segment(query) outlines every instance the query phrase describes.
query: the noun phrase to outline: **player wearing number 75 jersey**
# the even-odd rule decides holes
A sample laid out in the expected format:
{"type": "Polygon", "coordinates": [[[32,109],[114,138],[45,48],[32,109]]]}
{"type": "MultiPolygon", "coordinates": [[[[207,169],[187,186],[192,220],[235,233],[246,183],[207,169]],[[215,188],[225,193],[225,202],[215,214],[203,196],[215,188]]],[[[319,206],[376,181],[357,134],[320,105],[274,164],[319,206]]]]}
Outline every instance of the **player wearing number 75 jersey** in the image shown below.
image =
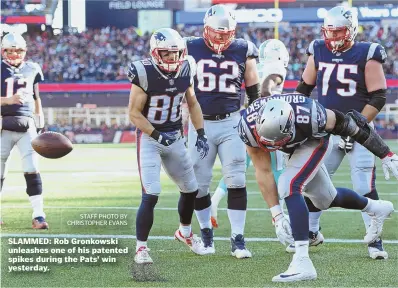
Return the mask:
{"type": "Polygon", "coordinates": [[[204,19],[204,28],[203,37],[191,38],[187,39],[188,54],[197,61],[197,73],[195,79],[195,91],[204,115],[205,128],[208,133],[209,144],[210,148],[208,157],[203,160],[199,158],[196,151],[195,142],[196,132],[191,122],[189,126],[189,151],[194,163],[195,174],[198,181],[199,191],[195,205],[195,211],[201,230],[203,242],[209,254],[215,253],[213,238],[213,231],[210,220],[211,214],[211,200],[209,192],[209,188],[212,178],[212,172],[217,153],[221,161],[223,174],[228,191],[228,215],[231,226],[231,253],[234,257],[241,258],[251,257],[250,251],[246,249],[243,235],[244,231],[247,203],[247,197],[245,177],[246,167],[246,157],[245,148],[239,137],[236,128],[240,118],[239,112],[241,103],[240,89],[244,79],[250,103],[260,95],[260,88],[255,60],[258,56],[258,51],[254,44],[246,40],[234,38],[236,26],[236,21],[233,12],[223,5],[214,5],[206,13],[204,19]]]}
{"type": "Polygon", "coordinates": [[[32,227],[35,229],[47,229],[48,227],[43,209],[42,182],[38,165],[38,156],[32,147],[31,142],[37,135],[37,129],[44,128],[44,119],[39,91],[39,83],[44,80],[41,68],[38,64],[30,61],[23,61],[26,55],[27,47],[26,42],[22,36],[18,34],[10,33],[3,37],[1,45],[1,53],[2,57],[1,68],[1,137],[1,188],[5,179],[7,161],[14,146],[18,146],[22,160],[22,166],[27,187],[26,190],[33,209],[32,219],[32,227]]]}
{"type": "MultiPolygon", "coordinates": [[[[375,200],[361,196],[349,189],[334,187],[324,165],[324,161],[330,152],[332,147],[329,140],[329,133],[344,136],[350,136],[381,159],[386,178],[389,178],[389,169],[398,179],[398,158],[368,124],[365,117],[353,109],[346,114],[334,109],[330,110],[325,108],[317,102],[301,94],[290,93],[258,99],[243,112],[238,128],[242,141],[246,143],[248,152],[255,167],[257,182],[274,218],[284,217],[278,201],[278,193],[284,199],[289,213],[292,233],[295,243],[295,254],[287,271],[274,277],[272,281],[281,282],[299,281],[315,279],[318,275],[308,255],[309,241],[309,215],[307,206],[301,194],[306,195],[318,209],[325,210],[331,207],[339,207],[364,211],[372,218],[371,224],[364,238],[365,243],[370,243],[379,237],[382,231],[384,221],[393,211],[393,205],[390,201],[375,200]],[[285,169],[280,176],[277,190],[271,169],[270,152],[278,149],[291,154],[285,169]]],[[[284,230],[289,233],[288,225],[283,225],[284,230]]]]}
{"type": "Polygon", "coordinates": [[[128,75],[132,85],[130,95],[129,111],[130,119],[137,128],[137,159],[142,188],[142,200],[137,213],[136,224],[137,243],[136,248],[135,262],[139,264],[153,263],[148,253],[147,240],[154,218],[154,209],[161,191],[160,176],[161,164],[169,176],[180,189],[180,198],[178,204],[178,210],[180,217],[180,227],[175,233],[175,237],[189,246],[192,251],[197,254],[202,254],[203,246],[201,240],[191,233],[191,223],[198,186],[194,173],[193,166],[181,134],[182,123],[181,116],[181,107],[182,101],[185,95],[193,124],[197,132],[195,139],[198,157],[205,158],[208,151],[207,139],[203,127],[203,117],[200,106],[196,99],[192,85],[196,70],[195,61],[190,57],[186,57],[186,44],[177,31],[169,28],[163,28],[156,31],[150,39],[150,50],[151,58],[134,62],[130,65],[128,75]]]}
{"type": "MultiPolygon", "coordinates": [[[[302,93],[309,95],[316,83],[318,94],[318,100],[326,109],[338,109],[345,113],[353,109],[363,114],[373,128],[372,121],[383,107],[386,99],[386,82],[382,66],[386,58],[386,52],[380,44],[368,42],[355,42],[354,40],[358,32],[358,22],[357,15],[345,7],[337,6],[328,11],[322,29],[325,40],[313,40],[307,50],[309,57],[306,68],[302,76],[302,81],[296,90],[302,93]]],[[[325,161],[328,172],[332,176],[338,168],[346,154],[349,158],[353,188],[358,194],[375,200],[379,199],[375,184],[375,157],[363,146],[355,142],[352,137],[342,137],[338,135],[332,136],[333,146],[331,154],[325,161]]],[[[385,259],[389,256],[383,248],[381,238],[368,245],[369,256],[374,259],[385,259]]],[[[310,207],[312,212],[310,216],[310,228],[314,237],[318,237],[320,212],[310,207]]],[[[370,224],[370,217],[365,213],[361,213],[367,230],[370,224]]]]}

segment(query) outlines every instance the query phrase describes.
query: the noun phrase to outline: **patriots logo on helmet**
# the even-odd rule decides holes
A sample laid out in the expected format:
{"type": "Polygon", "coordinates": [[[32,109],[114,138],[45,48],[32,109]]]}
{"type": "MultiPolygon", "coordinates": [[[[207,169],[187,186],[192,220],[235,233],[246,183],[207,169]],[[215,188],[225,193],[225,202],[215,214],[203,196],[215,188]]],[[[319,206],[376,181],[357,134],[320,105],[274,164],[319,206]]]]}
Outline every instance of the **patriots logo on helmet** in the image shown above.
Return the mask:
{"type": "Polygon", "coordinates": [[[352,12],[349,10],[347,10],[343,15],[344,17],[350,21],[352,21],[352,16],[353,18],[352,12]]]}
{"type": "Polygon", "coordinates": [[[164,41],[166,40],[166,36],[163,34],[159,32],[158,32],[154,34],[154,38],[158,41],[164,41]]]}

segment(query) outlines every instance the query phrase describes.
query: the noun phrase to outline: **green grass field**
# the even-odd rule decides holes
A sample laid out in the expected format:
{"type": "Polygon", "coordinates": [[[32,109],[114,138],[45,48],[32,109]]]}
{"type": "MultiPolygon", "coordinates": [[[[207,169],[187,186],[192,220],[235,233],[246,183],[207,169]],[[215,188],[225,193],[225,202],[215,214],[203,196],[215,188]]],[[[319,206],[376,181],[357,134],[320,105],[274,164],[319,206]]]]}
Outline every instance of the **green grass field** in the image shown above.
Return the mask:
{"type": "MultiPolygon", "coordinates": [[[[199,287],[289,287],[284,284],[275,284],[271,282],[272,277],[286,270],[292,257],[284,251],[284,247],[276,241],[270,215],[255,183],[252,166],[248,173],[249,200],[245,236],[248,241],[247,246],[253,253],[253,258],[240,260],[231,257],[228,238],[230,230],[226,209],[219,212],[221,227],[216,230],[216,254],[208,257],[196,256],[180,243],[171,239],[178,225],[177,201],[179,193],[175,185],[162,173],[162,193],[158,203],[151,236],[157,236],[148,241],[154,263],[153,267],[140,271],[132,262],[135,250],[135,214],[140,202],[141,192],[134,145],[104,145],[75,145],[74,151],[68,156],[58,160],[41,159],[40,164],[44,190],[47,220],[51,228],[47,231],[34,231],[31,227],[31,209],[25,190],[25,184],[18,151],[13,153],[2,197],[2,215],[5,223],[2,227],[1,287],[199,287]],[[129,247],[129,254],[116,255],[117,263],[98,263],[48,264],[50,271],[45,273],[35,272],[9,272],[9,250],[8,239],[21,234],[37,234],[70,239],[74,237],[90,238],[99,236],[119,238],[119,248],[129,247]],[[75,225],[85,214],[106,215],[127,215],[126,221],[117,225],[75,225]],[[131,268],[138,273],[146,273],[146,279],[155,281],[135,282],[130,276],[131,268]]],[[[383,237],[390,258],[384,262],[369,259],[366,246],[360,242],[364,235],[364,226],[359,212],[334,210],[323,214],[321,224],[326,243],[311,249],[311,256],[318,273],[317,281],[295,283],[293,287],[398,287],[398,213],[386,222],[383,237]]],[[[385,181],[379,165],[377,172],[377,185],[381,198],[392,201],[398,208],[398,185],[396,180],[385,181]]],[[[334,179],[336,186],[351,187],[348,164],[344,162],[334,179]]],[[[216,164],[214,172],[213,190],[221,176],[220,165],[216,164]]],[[[398,152],[398,141],[390,142],[391,147],[398,152]]],[[[196,219],[194,219],[194,233],[199,231],[196,219]]],[[[54,257],[68,255],[53,253],[54,257]]],[[[226,200],[221,207],[226,208],[226,200]]],[[[44,247],[56,247],[52,244],[44,247]]],[[[25,257],[30,254],[18,254],[25,257]]],[[[71,244],[64,247],[71,248],[71,244]]]]}

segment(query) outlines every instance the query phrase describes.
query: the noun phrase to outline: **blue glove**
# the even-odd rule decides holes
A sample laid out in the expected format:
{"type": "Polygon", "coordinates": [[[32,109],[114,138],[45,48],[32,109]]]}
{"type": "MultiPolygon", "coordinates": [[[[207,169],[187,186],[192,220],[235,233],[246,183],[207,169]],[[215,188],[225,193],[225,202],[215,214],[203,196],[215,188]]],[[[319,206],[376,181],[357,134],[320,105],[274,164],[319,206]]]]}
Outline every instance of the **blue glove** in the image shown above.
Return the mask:
{"type": "Polygon", "coordinates": [[[200,154],[200,158],[203,159],[206,157],[209,151],[209,146],[207,142],[207,137],[203,128],[197,130],[198,135],[197,140],[195,146],[197,148],[197,152],[201,153],[200,154]]]}
{"type": "Polygon", "coordinates": [[[352,137],[348,136],[346,137],[341,137],[341,139],[339,143],[339,150],[345,151],[345,153],[349,153],[353,149],[353,145],[355,141],[352,137]]]}
{"type": "Polygon", "coordinates": [[[181,134],[179,131],[173,132],[160,132],[155,129],[153,131],[150,136],[151,137],[159,143],[167,147],[168,146],[169,146],[181,138],[181,134]]]}

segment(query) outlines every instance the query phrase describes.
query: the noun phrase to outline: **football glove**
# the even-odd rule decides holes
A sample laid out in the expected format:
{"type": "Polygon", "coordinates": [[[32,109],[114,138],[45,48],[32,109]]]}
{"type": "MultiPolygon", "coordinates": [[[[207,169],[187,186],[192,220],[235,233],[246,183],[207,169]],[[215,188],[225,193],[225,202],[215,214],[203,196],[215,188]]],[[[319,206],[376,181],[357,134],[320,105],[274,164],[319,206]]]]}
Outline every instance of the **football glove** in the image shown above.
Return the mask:
{"type": "Polygon", "coordinates": [[[197,140],[195,146],[197,148],[197,152],[201,153],[200,154],[200,158],[203,159],[206,157],[209,151],[209,146],[207,142],[207,136],[206,136],[203,128],[197,130],[198,135],[197,140]]]}
{"type": "Polygon", "coordinates": [[[167,147],[168,146],[172,145],[175,142],[181,138],[181,134],[179,131],[175,132],[160,132],[155,129],[151,134],[150,137],[151,137],[159,143],[167,147]]]}
{"type": "Polygon", "coordinates": [[[341,137],[341,139],[339,143],[339,150],[345,151],[345,153],[350,153],[353,148],[354,143],[355,141],[352,137],[348,136],[346,137],[341,137]]]}
{"type": "Polygon", "coordinates": [[[281,213],[277,215],[277,216],[273,218],[273,224],[275,227],[276,235],[279,241],[284,245],[294,244],[294,240],[292,234],[291,226],[289,221],[287,217],[282,213],[281,213]]]}
{"type": "Polygon", "coordinates": [[[389,152],[385,157],[381,159],[382,163],[383,172],[386,180],[389,180],[390,178],[390,171],[398,180],[398,157],[395,153],[391,152],[389,152]]]}

